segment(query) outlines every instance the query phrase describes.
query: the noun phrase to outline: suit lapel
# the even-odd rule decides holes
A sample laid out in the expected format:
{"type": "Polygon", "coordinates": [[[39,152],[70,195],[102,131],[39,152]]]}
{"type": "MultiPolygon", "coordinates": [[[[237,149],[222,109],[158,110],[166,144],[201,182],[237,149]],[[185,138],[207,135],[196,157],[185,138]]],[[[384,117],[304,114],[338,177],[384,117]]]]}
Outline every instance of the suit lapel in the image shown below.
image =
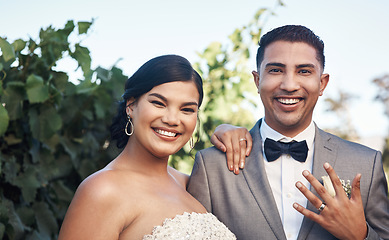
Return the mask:
{"type": "MultiPolygon", "coordinates": [[[[323,165],[326,161],[333,167],[336,160],[337,152],[337,146],[331,143],[331,137],[315,125],[315,133],[314,152],[314,156],[312,169],[312,173],[316,179],[322,182],[321,177],[327,175],[326,171],[324,170],[323,165]]],[[[298,238],[299,239],[306,239],[314,224],[314,222],[309,219],[304,217],[303,221],[298,238]]],[[[318,211],[315,206],[313,206],[308,200],[307,209],[313,212],[318,213],[318,211]]],[[[318,196],[317,192],[311,186],[310,190],[317,196],[318,196]]]]}
{"type": "Polygon", "coordinates": [[[270,227],[274,233],[277,239],[286,239],[286,238],[282,224],[274,198],[270,185],[268,181],[264,165],[263,159],[262,146],[262,142],[259,129],[260,129],[261,120],[259,120],[250,132],[253,139],[253,143],[252,152],[247,159],[245,168],[242,172],[251,191],[257,203],[270,227]]]}

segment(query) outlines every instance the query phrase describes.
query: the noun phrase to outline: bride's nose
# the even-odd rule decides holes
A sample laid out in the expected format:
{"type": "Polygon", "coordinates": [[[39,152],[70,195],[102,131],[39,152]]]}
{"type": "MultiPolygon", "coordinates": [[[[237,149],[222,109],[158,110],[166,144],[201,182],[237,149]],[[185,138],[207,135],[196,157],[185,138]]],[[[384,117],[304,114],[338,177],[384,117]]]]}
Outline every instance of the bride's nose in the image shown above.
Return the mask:
{"type": "Polygon", "coordinates": [[[171,109],[167,109],[165,113],[162,118],[162,122],[163,122],[171,126],[177,126],[179,123],[180,122],[178,114],[180,114],[176,111],[171,109]]]}

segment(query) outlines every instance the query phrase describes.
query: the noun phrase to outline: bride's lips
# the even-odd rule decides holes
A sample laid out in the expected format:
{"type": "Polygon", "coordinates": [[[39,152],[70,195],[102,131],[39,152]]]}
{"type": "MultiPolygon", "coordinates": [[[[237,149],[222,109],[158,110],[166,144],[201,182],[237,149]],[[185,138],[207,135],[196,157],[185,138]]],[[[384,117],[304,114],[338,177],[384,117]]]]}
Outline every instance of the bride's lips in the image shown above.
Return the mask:
{"type": "Polygon", "coordinates": [[[178,137],[182,134],[177,131],[168,129],[157,128],[153,128],[154,132],[160,137],[167,140],[174,140],[178,138],[178,137]]]}

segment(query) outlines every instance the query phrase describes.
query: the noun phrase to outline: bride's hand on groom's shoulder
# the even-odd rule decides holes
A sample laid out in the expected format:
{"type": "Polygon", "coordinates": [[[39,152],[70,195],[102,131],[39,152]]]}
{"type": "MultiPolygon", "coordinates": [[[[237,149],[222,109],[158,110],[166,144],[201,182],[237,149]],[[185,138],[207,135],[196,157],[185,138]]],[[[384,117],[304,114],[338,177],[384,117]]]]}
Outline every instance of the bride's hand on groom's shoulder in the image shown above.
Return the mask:
{"type": "Polygon", "coordinates": [[[243,127],[239,127],[228,124],[222,124],[216,127],[215,131],[211,137],[211,143],[217,148],[221,151],[226,153],[227,166],[229,170],[234,172],[235,174],[239,174],[240,169],[243,169],[245,165],[245,158],[250,154],[252,146],[252,138],[248,130],[243,127]]]}

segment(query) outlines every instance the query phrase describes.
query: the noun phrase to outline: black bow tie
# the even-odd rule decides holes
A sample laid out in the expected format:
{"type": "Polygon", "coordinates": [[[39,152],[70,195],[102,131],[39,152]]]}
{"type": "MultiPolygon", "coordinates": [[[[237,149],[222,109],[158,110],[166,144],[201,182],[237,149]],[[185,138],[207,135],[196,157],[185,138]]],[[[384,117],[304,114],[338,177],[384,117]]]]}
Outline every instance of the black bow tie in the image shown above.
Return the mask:
{"type": "Polygon", "coordinates": [[[305,140],[300,142],[294,141],[287,143],[282,142],[278,142],[268,138],[266,138],[264,145],[264,149],[266,157],[269,162],[273,161],[277,159],[282,155],[280,154],[287,154],[291,155],[294,159],[300,162],[305,162],[307,157],[308,151],[308,149],[307,144],[305,140]]]}

